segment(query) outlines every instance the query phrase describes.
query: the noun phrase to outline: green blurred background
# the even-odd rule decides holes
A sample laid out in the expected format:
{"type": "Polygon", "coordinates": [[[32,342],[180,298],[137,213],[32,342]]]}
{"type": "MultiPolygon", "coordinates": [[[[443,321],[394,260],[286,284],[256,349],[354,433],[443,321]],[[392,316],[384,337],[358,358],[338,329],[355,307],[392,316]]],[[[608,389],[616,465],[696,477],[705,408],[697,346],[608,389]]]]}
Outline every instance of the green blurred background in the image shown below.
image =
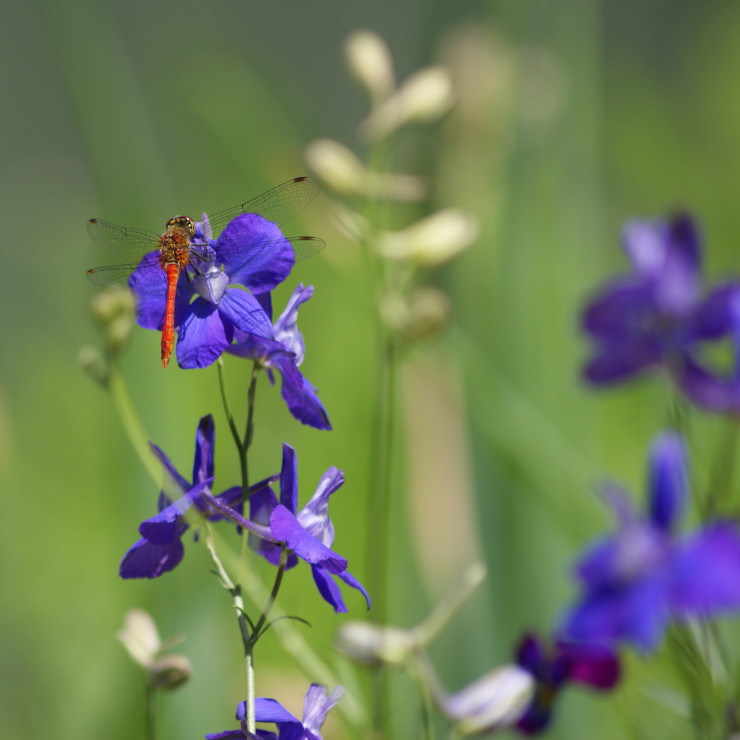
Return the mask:
{"type": "MultiPolygon", "coordinates": [[[[577,380],[585,349],[576,331],[578,308],[602,278],[625,267],[617,236],[626,217],[659,215],[680,205],[696,212],[709,243],[708,270],[715,276],[735,271],[740,131],[740,4],[733,2],[552,0],[375,2],[127,2],[37,0],[5,6],[0,32],[2,94],[0,196],[3,212],[0,371],[0,485],[3,529],[0,538],[0,733],[6,740],[140,737],[142,681],[114,636],[128,607],[150,609],[165,636],[183,632],[196,677],[162,704],[162,737],[195,737],[228,727],[241,691],[240,646],[229,602],[212,579],[204,549],[189,542],[184,564],[157,582],[121,582],[116,569],[141,520],[154,512],[156,490],[128,443],[108,396],[86,377],[76,361],[80,346],[98,342],[84,269],[106,262],[84,231],[89,217],[158,230],[171,215],[223,209],[306,171],[301,151],[315,137],[334,137],[363,155],[356,127],[366,112],[366,99],[350,80],[341,50],[348,32],[367,26],[387,39],[400,81],[425,64],[442,61],[453,68],[461,104],[440,124],[404,132],[395,149],[401,169],[431,177],[436,200],[398,213],[408,224],[431,207],[458,205],[479,217],[482,235],[465,255],[428,279],[448,292],[455,310],[447,335],[411,355],[402,375],[400,428],[393,510],[391,618],[399,626],[417,623],[472,558],[484,558],[490,578],[431,650],[444,684],[454,690],[506,660],[523,629],[549,630],[573,592],[567,573],[576,550],[608,524],[593,485],[606,473],[628,483],[640,496],[648,441],[665,421],[666,391],[650,381],[606,394],[589,393],[577,380]]],[[[343,466],[348,482],[331,502],[338,549],[363,580],[375,367],[374,292],[358,249],[332,225],[329,199],[323,195],[298,221],[293,232],[320,235],[328,244],[322,255],[298,266],[275,300],[278,308],[298,281],[315,285],[316,294],[300,315],[308,350],[303,370],[320,391],[335,430],[321,433],[298,425],[263,381],[259,390],[253,479],[277,471],[283,439],[297,448],[303,503],[327,466],[343,466]]],[[[197,419],[212,411],[216,417],[218,490],[234,484],[239,476],[219,401],[215,371],[160,370],[157,333],[137,330],[122,365],[147,433],[189,475],[197,419]]],[[[661,659],[628,660],[626,685],[606,700],[575,690],[563,697],[553,738],[681,737],[689,734],[684,722],[667,708],[676,680],[661,659]]],[[[334,617],[299,568],[287,577],[281,604],[313,623],[305,636],[329,662],[332,631],[346,617],[334,617]]],[[[257,690],[298,712],[306,684],[273,636],[259,645],[257,690]]],[[[721,423],[692,421],[696,476],[701,482],[721,423]]],[[[399,737],[414,737],[414,712],[401,681],[390,710],[399,737]]],[[[233,401],[241,410],[249,372],[245,363],[226,361],[233,401]]],[[[362,616],[362,601],[346,592],[351,617],[362,616]]],[[[345,737],[338,722],[326,737],[345,737]]]]}

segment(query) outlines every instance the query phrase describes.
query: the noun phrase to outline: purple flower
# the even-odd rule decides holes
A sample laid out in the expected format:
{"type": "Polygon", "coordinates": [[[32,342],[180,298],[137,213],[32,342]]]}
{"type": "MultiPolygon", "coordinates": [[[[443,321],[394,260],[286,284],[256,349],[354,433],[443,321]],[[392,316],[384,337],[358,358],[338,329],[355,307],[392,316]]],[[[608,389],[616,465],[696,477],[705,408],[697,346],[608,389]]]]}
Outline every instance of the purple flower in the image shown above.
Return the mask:
{"type": "MultiPolygon", "coordinates": [[[[339,588],[333,578],[337,578],[363,594],[369,608],[371,602],[366,590],[347,570],[347,560],[330,549],[334,539],[334,528],[328,514],[329,497],[344,483],[343,472],[334,467],[330,468],[321,478],[315,493],[303,509],[297,513],[297,463],[294,449],[284,443],[282,468],[280,478],[280,502],[268,486],[250,496],[250,520],[259,523],[268,523],[273,536],[286,544],[291,551],[287,560],[286,569],[294,567],[300,558],[310,564],[314,580],[321,595],[338,613],[347,611],[339,588]]],[[[250,535],[250,546],[275,566],[279,563],[282,547],[259,538],[255,541],[250,535]]]]}
{"type": "MultiPolygon", "coordinates": [[[[161,490],[158,503],[159,514],[144,521],[138,529],[142,537],[130,548],[121,561],[119,573],[122,578],[155,578],[175,568],[183,559],[184,549],[181,537],[190,526],[184,513],[193,505],[202,515],[213,521],[224,518],[223,513],[204,499],[214,478],[213,456],[215,432],[213,419],[209,414],[200,420],[196,437],[195,455],[192,484],[182,477],[162,450],[152,443],[151,447],[165,469],[165,476],[168,481],[168,494],[161,490]],[[173,502],[169,495],[170,487],[181,492],[182,496],[173,502]]],[[[239,510],[241,506],[242,487],[234,487],[220,494],[218,500],[239,510]]],[[[269,479],[254,485],[250,490],[257,494],[268,487],[269,479]]]]}
{"type": "MultiPolygon", "coordinates": [[[[341,699],[344,692],[343,687],[338,686],[327,695],[325,686],[314,683],[308,689],[304,702],[303,721],[299,720],[274,699],[256,698],[255,703],[255,720],[259,722],[274,723],[278,729],[278,734],[269,731],[258,729],[256,735],[264,740],[322,740],[321,729],[328,713],[341,699]]],[[[249,737],[246,728],[246,715],[245,702],[241,702],[237,708],[236,719],[240,721],[241,729],[206,735],[206,740],[221,740],[225,738],[240,738],[249,737]]]]}
{"type": "Polygon", "coordinates": [[[530,704],[517,723],[517,727],[523,734],[537,734],[547,728],[551,720],[554,701],[557,694],[567,682],[575,682],[602,691],[610,690],[619,682],[620,666],[618,656],[607,646],[596,644],[581,644],[559,640],[555,642],[551,649],[535,635],[526,634],[517,648],[517,664],[529,672],[535,680],[535,692],[530,704]]]}
{"type": "Polygon", "coordinates": [[[740,608],[740,533],[735,523],[718,521],[706,525],[689,536],[679,537],[674,530],[687,501],[688,485],[686,452],[681,438],[673,433],[665,433],[657,438],[652,447],[649,468],[649,498],[647,515],[640,516],[633,511],[625,495],[621,491],[611,490],[609,498],[618,518],[618,531],[589,548],[576,567],[582,590],[581,598],[565,618],[563,633],[568,639],[612,643],[623,640],[631,642],[643,650],[654,648],[661,639],[669,620],[691,617],[707,618],[721,612],[740,608]]]}
{"type": "Polygon", "coordinates": [[[284,311],[273,326],[274,339],[265,338],[252,334],[242,335],[237,331],[237,343],[229,346],[228,353],[254,360],[263,368],[267,368],[271,383],[273,379],[271,369],[277,370],[282,375],[282,396],[293,416],[303,423],[318,429],[332,429],[327,414],[313,387],[303,376],[298,369],[303,360],[305,348],[302,336],[297,326],[298,307],[312,296],[314,287],[300,284],[293,293],[284,311]]]}
{"type": "Polygon", "coordinates": [[[739,402],[736,388],[705,367],[699,359],[705,343],[734,337],[740,314],[740,284],[730,282],[701,297],[701,253],[699,236],[691,218],[683,213],[668,222],[635,221],[628,223],[623,233],[623,244],[633,267],[632,273],[611,281],[585,308],[581,318],[582,328],[593,344],[594,355],[583,370],[584,378],[593,385],[606,386],[627,380],[650,368],[663,367],[669,372],[681,390],[695,403],[710,410],[722,411],[739,402]]]}
{"type": "MultiPolygon", "coordinates": [[[[215,241],[208,238],[210,229],[206,221],[198,224],[193,241],[191,264],[179,276],[175,304],[175,327],[179,328],[177,355],[179,365],[184,368],[203,368],[213,363],[231,343],[236,332],[271,338],[273,330],[269,318],[255,295],[271,291],[288,276],[294,262],[294,254],[290,243],[275,224],[255,214],[243,214],[232,220],[215,241]]],[[[166,296],[158,252],[153,252],[146,255],[128,281],[137,298],[137,322],[144,328],[161,330],[164,322],[166,296]]]]}

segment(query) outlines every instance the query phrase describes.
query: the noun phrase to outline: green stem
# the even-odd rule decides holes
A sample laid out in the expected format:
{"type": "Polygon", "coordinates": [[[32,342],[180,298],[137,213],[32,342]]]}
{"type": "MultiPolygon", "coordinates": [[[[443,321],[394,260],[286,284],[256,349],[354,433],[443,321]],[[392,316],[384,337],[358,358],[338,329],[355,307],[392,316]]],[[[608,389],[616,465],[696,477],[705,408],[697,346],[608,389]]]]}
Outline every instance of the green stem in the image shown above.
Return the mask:
{"type": "Polygon", "coordinates": [[[162,471],[160,465],[149,447],[147,435],[131,400],[127,385],[121,374],[112,365],[107,381],[107,386],[124,429],[133,447],[145,468],[157,485],[161,485],[162,479],[162,471]]]}
{"type": "Polygon", "coordinates": [[[149,681],[146,686],[145,697],[145,740],[155,740],[156,734],[156,690],[149,681]]]}
{"type": "Polygon", "coordinates": [[[379,370],[379,380],[378,403],[376,414],[375,454],[373,458],[375,462],[374,471],[370,493],[370,508],[367,533],[367,544],[368,582],[371,593],[376,600],[375,619],[379,624],[385,624],[387,620],[386,578],[387,574],[387,544],[393,448],[394,442],[394,419],[397,365],[397,349],[395,339],[391,330],[384,330],[383,348],[379,370]]]}
{"type": "Polygon", "coordinates": [[[217,363],[220,390],[225,414],[231,431],[232,437],[237,448],[241,471],[243,500],[248,499],[248,481],[247,450],[243,444],[236,425],[229,401],[225,377],[225,369],[222,358],[220,356],[217,363]]]}
{"type": "Polygon", "coordinates": [[[735,469],[735,455],[740,427],[739,419],[733,415],[724,420],[726,425],[717,446],[709,487],[701,517],[705,520],[721,515],[729,500],[731,492],[735,469]]]}
{"type": "Polygon", "coordinates": [[[250,383],[248,391],[248,403],[247,418],[243,443],[244,449],[249,449],[253,440],[254,424],[254,414],[256,391],[256,387],[257,379],[260,367],[256,360],[253,364],[250,379],[250,383]]]}
{"type": "Polygon", "coordinates": [[[257,623],[253,631],[253,645],[259,638],[261,633],[278,595],[287,562],[288,552],[286,544],[282,543],[281,554],[273,586],[268,599],[257,623]]]}

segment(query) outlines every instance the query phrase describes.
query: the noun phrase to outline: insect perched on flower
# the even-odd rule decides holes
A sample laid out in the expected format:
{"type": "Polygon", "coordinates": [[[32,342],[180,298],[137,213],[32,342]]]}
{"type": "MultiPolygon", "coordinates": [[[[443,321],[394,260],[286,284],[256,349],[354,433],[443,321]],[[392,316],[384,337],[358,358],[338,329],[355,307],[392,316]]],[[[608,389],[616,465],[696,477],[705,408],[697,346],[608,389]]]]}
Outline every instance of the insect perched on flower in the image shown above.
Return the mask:
{"type": "Polygon", "coordinates": [[[287,182],[253,199],[198,222],[187,216],[177,216],[168,220],[162,236],[147,230],[126,228],[98,219],[90,219],[88,226],[89,233],[98,244],[122,264],[91,269],[87,273],[89,280],[102,285],[121,285],[129,287],[137,296],[137,322],[144,328],[162,330],[161,363],[166,368],[173,350],[175,329],[179,329],[178,360],[184,367],[203,367],[212,363],[231,342],[235,331],[272,338],[272,324],[255,296],[270,291],[286,278],[295,262],[311,256],[324,247],[323,240],[308,236],[286,237],[279,228],[307,206],[319,192],[319,184],[309,177],[300,177],[287,182]],[[210,238],[213,230],[224,229],[216,240],[210,238]],[[248,290],[228,290],[232,284],[248,290]],[[190,303],[195,294],[204,300],[190,303]]]}

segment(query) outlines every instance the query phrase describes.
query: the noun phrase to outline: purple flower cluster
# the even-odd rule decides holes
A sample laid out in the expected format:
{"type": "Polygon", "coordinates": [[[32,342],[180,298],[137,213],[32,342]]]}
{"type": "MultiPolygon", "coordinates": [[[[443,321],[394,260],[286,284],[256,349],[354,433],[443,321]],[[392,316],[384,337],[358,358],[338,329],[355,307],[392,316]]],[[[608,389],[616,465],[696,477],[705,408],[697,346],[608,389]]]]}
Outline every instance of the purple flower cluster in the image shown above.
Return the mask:
{"type": "Polygon", "coordinates": [[[334,528],[328,513],[329,498],[344,482],[343,472],[331,467],[322,477],[315,494],[301,511],[297,513],[297,464],[295,452],[288,444],[284,445],[279,502],[270,485],[278,476],[266,479],[249,488],[250,521],[241,514],[243,504],[241,487],[231,487],[214,498],[209,491],[214,478],[213,453],[215,432],[211,415],[202,418],[197,431],[193,480],[191,484],[179,474],[169,459],[155,444],[151,446],[162,463],[169,488],[160,493],[158,514],[142,523],[139,528],[140,538],[127,552],[120,565],[120,575],[124,578],[155,578],[175,568],[183,560],[184,550],[182,536],[198,516],[213,521],[227,519],[248,530],[252,548],[274,565],[278,566],[283,546],[289,550],[286,569],[294,567],[300,558],[310,565],[315,583],[321,595],[338,613],[348,611],[334,578],[360,591],[370,608],[370,599],[364,587],[347,570],[347,560],[330,549],[334,539],[334,528]],[[179,497],[173,501],[172,492],[177,492],[179,497]],[[195,507],[197,514],[188,511],[195,507]]]}
{"type": "MultiPolygon", "coordinates": [[[[217,239],[211,239],[207,219],[197,224],[193,240],[198,256],[197,267],[181,271],[175,299],[174,322],[179,331],[176,352],[179,366],[186,369],[204,368],[212,364],[226,351],[236,356],[252,359],[262,368],[278,370],[282,377],[282,395],[291,413],[303,423],[319,429],[331,429],[328,416],[314,388],[298,369],[304,354],[303,340],[297,325],[298,307],[312,296],[313,288],[299,285],[292,295],[284,312],[273,325],[270,317],[271,309],[270,291],[286,279],[294,263],[294,249],[277,225],[256,214],[241,214],[228,223],[217,239]]],[[[129,279],[129,285],[136,297],[136,322],[145,329],[161,330],[165,319],[166,289],[158,252],[154,251],[146,255],[129,279]]]]}
{"type": "Polygon", "coordinates": [[[671,376],[679,389],[696,404],[710,411],[740,411],[740,377],[737,363],[732,371],[707,366],[704,356],[711,345],[728,339],[733,344],[735,357],[740,346],[740,282],[728,282],[703,295],[701,284],[701,245],[696,226],[689,216],[682,214],[667,222],[632,221],[623,231],[623,244],[632,265],[631,272],[610,282],[586,306],[582,315],[582,327],[593,347],[594,354],[584,368],[584,378],[595,386],[606,386],[625,381],[653,368],[662,368],[671,376]]]}

